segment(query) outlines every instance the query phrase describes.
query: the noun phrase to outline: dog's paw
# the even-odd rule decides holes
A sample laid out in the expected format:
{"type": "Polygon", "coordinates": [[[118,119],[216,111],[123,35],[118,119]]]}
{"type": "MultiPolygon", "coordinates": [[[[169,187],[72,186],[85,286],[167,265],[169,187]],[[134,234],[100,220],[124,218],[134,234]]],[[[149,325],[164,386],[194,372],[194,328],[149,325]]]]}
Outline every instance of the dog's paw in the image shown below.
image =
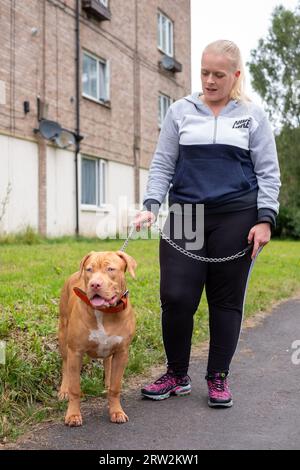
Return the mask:
{"type": "Polygon", "coordinates": [[[121,424],[129,421],[129,420],[128,416],[123,412],[125,411],[118,411],[110,413],[110,421],[114,423],[121,424]]]}
{"type": "Polygon", "coordinates": [[[58,397],[59,401],[67,400],[69,399],[68,390],[62,389],[60,389],[58,393],[58,397]]]}
{"type": "Polygon", "coordinates": [[[73,414],[71,415],[67,414],[65,418],[65,424],[71,427],[76,427],[81,426],[83,422],[81,414],[80,413],[78,414],[73,414]]]}

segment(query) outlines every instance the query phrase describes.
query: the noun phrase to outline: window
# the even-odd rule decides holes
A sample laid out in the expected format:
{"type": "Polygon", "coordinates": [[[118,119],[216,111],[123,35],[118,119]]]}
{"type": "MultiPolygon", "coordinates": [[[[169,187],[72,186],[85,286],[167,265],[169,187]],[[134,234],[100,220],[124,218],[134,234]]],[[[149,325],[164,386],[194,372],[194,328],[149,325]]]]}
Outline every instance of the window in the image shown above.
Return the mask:
{"type": "Polygon", "coordinates": [[[167,17],[161,13],[159,11],[158,16],[158,48],[163,51],[166,55],[173,57],[173,22],[167,17]]]}
{"type": "Polygon", "coordinates": [[[169,107],[172,103],[173,101],[170,97],[166,95],[161,94],[159,95],[158,108],[158,122],[159,128],[161,128],[163,121],[166,115],[167,111],[169,107]]]}
{"type": "Polygon", "coordinates": [[[98,2],[107,8],[108,6],[108,0],[98,0],[98,2]]]}
{"type": "Polygon", "coordinates": [[[83,95],[101,102],[109,101],[109,62],[105,60],[99,59],[87,53],[83,53],[83,73],[82,77],[83,89],[83,95]]]}
{"type": "Polygon", "coordinates": [[[106,203],[106,169],[107,165],[105,160],[87,157],[82,157],[81,162],[81,204],[96,206],[100,207],[106,203]]]}

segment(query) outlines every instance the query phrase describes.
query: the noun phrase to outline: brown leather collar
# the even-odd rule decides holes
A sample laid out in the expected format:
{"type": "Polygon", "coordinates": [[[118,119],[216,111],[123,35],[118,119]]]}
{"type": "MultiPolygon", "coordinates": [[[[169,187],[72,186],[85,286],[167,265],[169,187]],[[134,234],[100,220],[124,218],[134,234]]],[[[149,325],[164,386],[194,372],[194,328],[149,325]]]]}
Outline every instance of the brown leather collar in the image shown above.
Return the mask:
{"type": "Polygon", "coordinates": [[[126,309],[127,305],[127,299],[129,291],[127,289],[121,298],[116,306],[106,307],[94,307],[91,303],[87,296],[87,295],[83,290],[78,287],[74,287],[73,290],[76,295],[84,302],[90,307],[95,310],[98,310],[105,313],[116,313],[121,312],[121,311],[126,309]]]}

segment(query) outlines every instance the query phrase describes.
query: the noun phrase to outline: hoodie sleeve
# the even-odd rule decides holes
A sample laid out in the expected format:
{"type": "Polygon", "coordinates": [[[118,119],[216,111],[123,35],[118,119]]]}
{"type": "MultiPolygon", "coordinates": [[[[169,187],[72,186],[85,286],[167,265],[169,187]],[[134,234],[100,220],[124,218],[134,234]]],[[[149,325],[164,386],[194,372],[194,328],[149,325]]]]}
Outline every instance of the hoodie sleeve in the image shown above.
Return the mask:
{"type": "Polygon", "coordinates": [[[280,172],[274,135],[267,117],[264,113],[262,119],[257,123],[250,137],[250,153],[258,183],[258,197],[257,201],[258,215],[258,222],[268,221],[275,226],[275,218],[279,210],[279,206],[278,197],[281,184],[280,179],[280,172]]]}
{"type": "Polygon", "coordinates": [[[144,207],[148,210],[157,203],[158,207],[164,200],[169,189],[170,183],[174,174],[179,152],[179,140],[178,125],[173,115],[172,104],[168,110],[162,126],[156,149],[150,167],[146,191],[143,200],[144,207]]]}

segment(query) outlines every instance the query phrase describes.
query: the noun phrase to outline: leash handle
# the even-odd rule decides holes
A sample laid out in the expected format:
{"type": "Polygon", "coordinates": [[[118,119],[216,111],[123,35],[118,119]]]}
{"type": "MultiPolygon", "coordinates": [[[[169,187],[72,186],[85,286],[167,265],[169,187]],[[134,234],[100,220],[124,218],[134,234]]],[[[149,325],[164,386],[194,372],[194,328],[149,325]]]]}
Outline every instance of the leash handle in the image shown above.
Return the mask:
{"type": "MultiPolygon", "coordinates": [[[[124,252],[127,247],[129,241],[132,236],[132,235],[135,230],[135,226],[133,222],[131,225],[131,228],[127,237],[119,251],[120,251],[124,252]]],[[[142,223],[142,227],[149,222],[147,221],[146,221],[142,223]]],[[[155,226],[155,224],[151,224],[154,226],[155,226]]]]}

